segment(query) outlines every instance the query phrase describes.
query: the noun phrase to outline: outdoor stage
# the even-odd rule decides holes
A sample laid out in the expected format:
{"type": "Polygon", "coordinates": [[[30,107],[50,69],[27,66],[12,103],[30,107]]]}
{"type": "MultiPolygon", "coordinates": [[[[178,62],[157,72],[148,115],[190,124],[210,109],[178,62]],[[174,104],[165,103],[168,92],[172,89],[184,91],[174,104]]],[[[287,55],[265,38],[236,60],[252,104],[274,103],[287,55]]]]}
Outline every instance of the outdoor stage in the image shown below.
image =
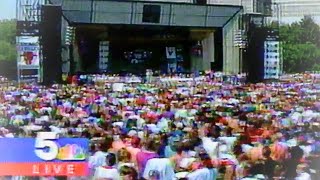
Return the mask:
{"type": "MultiPolygon", "coordinates": [[[[213,36],[214,32],[221,33],[219,29],[200,28],[178,27],[169,27],[138,25],[77,25],[75,33],[76,38],[73,46],[74,50],[73,53],[75,57],[73,63],[74,71],[78,72],[91,73],[99,72],[104,69],[102,66],[105,60],[107,72],[116,73],[123,71],[139,74],[144,73],[146,69],[158,70],[164,73],[173,72],[188,72],[199,69],[204,70],[205,67],[201,67],[201,60],[203,53],[202,41],[211,35],[213,36]]],[[[217,70],[222,70],[222,63],[220,58],[216,63],[208,64],[217,70]]],[[[212,49],[213,56],[221,56],[223,52],[212,49]]],[[[218,47],[222,44],[214,44],[215,41],[212,41],[212,46],[218,47]]]]}
{"type": "MultiPolygon", "coordinates": [[[[234,46],[234,33],[239,27],[239,18],[242,6],[216,5],[203,5],[188,3],[162,2],[146,1],[121,1],[113,0],[109,1],[87,0],[82,1],[60,0],[51,0],[52,4],[61,6],[63,16],[61,33],[65,33],[68,27],[74,27],[74,37],[71,45],[67,45],[62,51],[62,62],[71,68],[65,68],[68,73],[82,72],[86,73],[109,72],[115,73],[123,70],[135,73],[139,73],[143,72],[147,69],[159,70],[163,72],[179,72],[202,71],[211,69],[233,73],[237,73],[241,71],[239,55],[240,51],[239,48],[234,46]]],[[[66,41],[62,39],[62,45],[66,41]]]]}

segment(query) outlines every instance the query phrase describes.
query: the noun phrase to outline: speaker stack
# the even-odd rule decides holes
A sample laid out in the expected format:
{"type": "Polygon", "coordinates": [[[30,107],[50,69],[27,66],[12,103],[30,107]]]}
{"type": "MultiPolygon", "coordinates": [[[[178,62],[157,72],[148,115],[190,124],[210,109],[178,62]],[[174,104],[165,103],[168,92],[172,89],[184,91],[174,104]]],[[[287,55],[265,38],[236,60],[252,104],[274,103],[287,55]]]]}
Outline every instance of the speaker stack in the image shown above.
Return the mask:
{"type": "Polygon", "coordinates": [[[264,79],[264,43],[266,39],[266,29],[264,26],[264,17],[260,15],[253,14],[249,14],[245,16],[245,24],[247,31],[247,46],[245,54],[244,53],[245,61],[244,61],[247,73],[247,81],[251,83],[255,83],[262,82],[264,79]]]}
{"type": "Polygon", "coordinates": [[[41,39],[41,43],[43,59],[42,63],[43,73],[43,83],[47,85],[54,83],[58,83],[61,82],[62,74],[62,69],[61,46],[61,25],[62,11],[61,6],[44,5],[46,6],[42,6],[41,17],[41,24],[40,29],[41,39]]]}
{"type": "Polygon", "coordinates": [[[252,28],[249,33],[248,36],[247,60],[248,62],[248,75],[247,80],[251,83],[255,83],[262,82],[264,79],[264,50],[265,32],[265,28],[252,28]]]}

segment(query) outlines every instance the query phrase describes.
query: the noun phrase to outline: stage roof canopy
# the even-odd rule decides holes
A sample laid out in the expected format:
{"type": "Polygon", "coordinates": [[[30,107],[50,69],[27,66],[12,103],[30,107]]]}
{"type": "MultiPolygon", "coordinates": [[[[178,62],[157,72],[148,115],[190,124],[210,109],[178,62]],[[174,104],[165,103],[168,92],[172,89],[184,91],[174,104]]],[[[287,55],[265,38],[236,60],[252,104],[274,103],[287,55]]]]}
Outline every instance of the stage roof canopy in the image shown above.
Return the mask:
{"type": "MultiPolygon", "coordinates": [[[[52,5],[58,5],[62,7],[63,15],[70,23],[77,24],[115,24],[138,25],[169,26],[183,26],[203,28],[219,28],[223,27],[242,10],[242,6],[218,5],[200,5],[188,3],[160,2],[151,1],[109,0],[51,0],[52,5]],[[143,20],[143,15],[146,8],[145,6],[151,6],[157,7],[160,12],[159,22],[155,23],[147,22],[143,20]]],[[[155,11],[149,8],[149,13],[155,11]]]]}

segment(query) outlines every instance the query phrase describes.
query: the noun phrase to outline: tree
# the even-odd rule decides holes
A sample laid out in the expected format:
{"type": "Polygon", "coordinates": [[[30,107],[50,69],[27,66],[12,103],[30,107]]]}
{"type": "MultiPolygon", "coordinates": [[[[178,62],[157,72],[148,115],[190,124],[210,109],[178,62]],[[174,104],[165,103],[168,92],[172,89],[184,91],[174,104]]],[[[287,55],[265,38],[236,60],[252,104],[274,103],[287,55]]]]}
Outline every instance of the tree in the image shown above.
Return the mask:
{"type": "Polygon", "coordinates": [[[309,42],[315,44],[319,47],[320,47],[320,28],[313,20],[310,16],[307,16],[299,22],[301,23],[299,24],[303,32],[302,31],[301,37],[301,41],[304,42],[309,42]]]}
{"type": "Polygon", "coordinates": [[[0,21],[0,60],[4,60],[15,61],[17,56],[16,45],[16,20],[2,20],[4,21],[0,21]]]}
{"type": "Polygon", "coordinates": [[[313,66],[317,65],[317,60],[320,56],[320,52],[315,44],[310,43],[306,43],[304,44],[284,44],[283,46],[284,68],[286,72],[294,73],[297,72],[303,72],[307,70],[315,70],[313,66]]]}
{"type": "Polygon", "coordinates": [[[17,59],[16,56],[17,58],[17,52],[15,46],[16,45],[13,45],[8,42],[4,41],[0,41],[0,60],[8,60],[13,61],[17,59]]]}
{"type": "Polygon", "coordinates": [[[288,25],[284,25],[280,26],[280,37],[283,44],[282,46],[283,50],[283,57],[284,71],[290,73],[302,72],[306,71],[315,70],[320,70],[320,27],[315,23],[311,17],[306,17],[299,22],[288,25]]]}

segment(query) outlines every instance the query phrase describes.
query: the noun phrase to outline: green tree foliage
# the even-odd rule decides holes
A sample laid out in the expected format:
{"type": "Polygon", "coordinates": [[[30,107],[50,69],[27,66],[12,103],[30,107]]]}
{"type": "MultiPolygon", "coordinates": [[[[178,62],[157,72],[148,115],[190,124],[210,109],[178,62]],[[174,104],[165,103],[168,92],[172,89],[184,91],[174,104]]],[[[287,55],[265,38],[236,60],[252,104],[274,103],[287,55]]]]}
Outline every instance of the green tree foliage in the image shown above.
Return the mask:
{"type": "Polygon", "coordinates": [[[316,62],[319,62],[320,52],[318,48],[315,44],[309,43],[306,43],[302,44],[283,44],[284,70],[287,72],[295,73],[296,72],[303,72],[309,70],[316,70],[315,65],[319,64],[316,62]]]}
{"type": "Polygon", "coordinates": [[[4,21],[0,21],[0,61],[5,60],[11,61],[15,61],[17,56],[16,45],[16,38],[15,40],[16,34],[16,20],[2,20],[4,21]]]}
{"type": "Polygon", "coordinates": [[[282,46],[283,50],[283,55],[284,71],[288,73],[292,73],[308,71],[319,71],[320,69],[320,27],[315,23],[311,17],[306,17],[299,22],[290,25],[286,25],[280,26],[280,37],[283,44],[282,46]]]}

